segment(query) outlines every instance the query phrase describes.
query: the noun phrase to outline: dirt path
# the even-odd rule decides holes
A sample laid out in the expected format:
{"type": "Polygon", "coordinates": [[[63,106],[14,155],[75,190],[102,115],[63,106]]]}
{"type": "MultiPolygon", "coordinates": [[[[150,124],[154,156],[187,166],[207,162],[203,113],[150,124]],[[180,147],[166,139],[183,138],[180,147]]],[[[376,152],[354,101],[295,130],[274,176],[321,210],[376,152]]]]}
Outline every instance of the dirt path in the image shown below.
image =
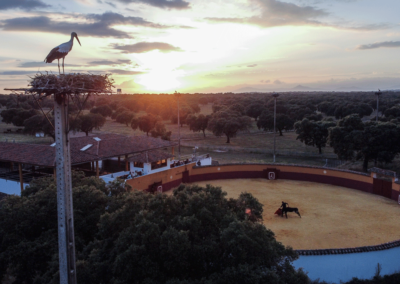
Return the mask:
{"type": "Polygon", "coordinates": [[[284,180],[270,181],[262,179],[239,179],[237,180],[220,180],[196,183],[200,185],[211,184],[215,186],[220,186],[228,193],[228,197],[236,197],[242,192],[251,192],[264,206],[263,218],[265,226],[274,232],[278,241],[295,249],[318,249],[355,247],[379,244],[400,239],[400,205],[389,199],[347,188],[316,183],[284,180]],[[299,208],[302,219],[294,213],[288,213],[288,219],[273,215],[283,201],[287,202],[290,206],[299,208]]]}

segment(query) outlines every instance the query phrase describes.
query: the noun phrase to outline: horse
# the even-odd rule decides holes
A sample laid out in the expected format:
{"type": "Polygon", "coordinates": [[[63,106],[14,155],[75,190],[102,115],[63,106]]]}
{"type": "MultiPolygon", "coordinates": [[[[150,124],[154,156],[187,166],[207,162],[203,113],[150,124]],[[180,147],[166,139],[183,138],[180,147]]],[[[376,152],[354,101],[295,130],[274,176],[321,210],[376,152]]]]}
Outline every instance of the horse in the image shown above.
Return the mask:
{"type": "Polygon", "coordinates": [[[287,216],[287,212],[295,212],[301,219],[301,216],[298,210],[298,208],[285,207],[288,205],[289,205],[289,204],[282,201],[282,206],[281,204],[282,210],[282,216],[281,214],[282,218],[284,213],[287,219],[288,218],[287,216]]]}

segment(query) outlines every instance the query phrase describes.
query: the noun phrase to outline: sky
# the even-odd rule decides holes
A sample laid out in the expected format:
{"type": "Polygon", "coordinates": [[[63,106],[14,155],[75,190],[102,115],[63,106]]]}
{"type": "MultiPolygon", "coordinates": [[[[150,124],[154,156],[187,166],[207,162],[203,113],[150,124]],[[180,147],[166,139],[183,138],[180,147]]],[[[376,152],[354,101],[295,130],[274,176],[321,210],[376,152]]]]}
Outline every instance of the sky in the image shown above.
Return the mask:
{"type": "Polygon", "coordinates": [[[38,72],[58,72],[57,61],[47,64],[43,62],[49,52],[55,47],[70,40],[70,32],[77,32],[81,47],[75,39],[73,49],[65,59],[65,73],[112,73],[116,88],[121,88],[124,93],[171,93],[175,91],[196,93],[249,91],[316,90],[359,90],[400,89],[400,20],[398,16],[400,0],[217,0],[211,1],[195,0],[0,0],[0,89],[26,87],[31,76],[38,72]]]}

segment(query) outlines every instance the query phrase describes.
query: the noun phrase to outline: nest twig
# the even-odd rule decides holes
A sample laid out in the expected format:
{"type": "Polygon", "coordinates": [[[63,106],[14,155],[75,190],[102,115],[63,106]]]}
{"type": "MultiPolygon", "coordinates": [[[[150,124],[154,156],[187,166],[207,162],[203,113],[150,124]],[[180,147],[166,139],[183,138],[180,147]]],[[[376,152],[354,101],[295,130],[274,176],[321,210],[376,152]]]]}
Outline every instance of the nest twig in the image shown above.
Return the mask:
{"type": "Polygon", "coordinates": [[[112,93],[112,89],[114,86],[114,81],[111,77],[111,74],[98,75],[90,74],[84,74],[78,73],[61,75],[51,74],[37,73],[33,78],[32,76],[29,84],[31,92],[50,92],[54,94],[60,93],[69,94],[96,93],[112,93]]]}

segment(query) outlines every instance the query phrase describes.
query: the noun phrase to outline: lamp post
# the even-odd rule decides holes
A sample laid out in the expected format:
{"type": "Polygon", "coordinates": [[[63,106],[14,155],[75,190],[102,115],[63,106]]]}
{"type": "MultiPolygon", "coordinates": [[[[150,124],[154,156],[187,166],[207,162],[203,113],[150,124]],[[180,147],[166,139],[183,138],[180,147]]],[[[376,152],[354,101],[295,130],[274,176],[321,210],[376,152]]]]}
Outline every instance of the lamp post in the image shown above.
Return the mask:
{"type": "Polygon", "coordinates": [[[273,93],[272,96],[274,99],[274,144],[273,159],[273,163],[275,163],[276,159],[276,105],[277,97],[280,95],[276,93],[273,93]]]}
{"type": "Polygon", "coordinates": [[[177,99],[178,115],[178,157],[180,161],[181,151],[180,142],[181,138],[180,133],[180,116],[179,103],[179,99],[181,96],[181,94],[175,91],[175,96],[177,99]]]}
{"type": "Polygon", "coordinates": [[[379,106],[379,96],[383,94],[382,93],[378,88],[378,92],[375,92],[375,94],[377,98],[377,102],[376,117],[376,122],[378,122],[378,118],[379,106]]]}

